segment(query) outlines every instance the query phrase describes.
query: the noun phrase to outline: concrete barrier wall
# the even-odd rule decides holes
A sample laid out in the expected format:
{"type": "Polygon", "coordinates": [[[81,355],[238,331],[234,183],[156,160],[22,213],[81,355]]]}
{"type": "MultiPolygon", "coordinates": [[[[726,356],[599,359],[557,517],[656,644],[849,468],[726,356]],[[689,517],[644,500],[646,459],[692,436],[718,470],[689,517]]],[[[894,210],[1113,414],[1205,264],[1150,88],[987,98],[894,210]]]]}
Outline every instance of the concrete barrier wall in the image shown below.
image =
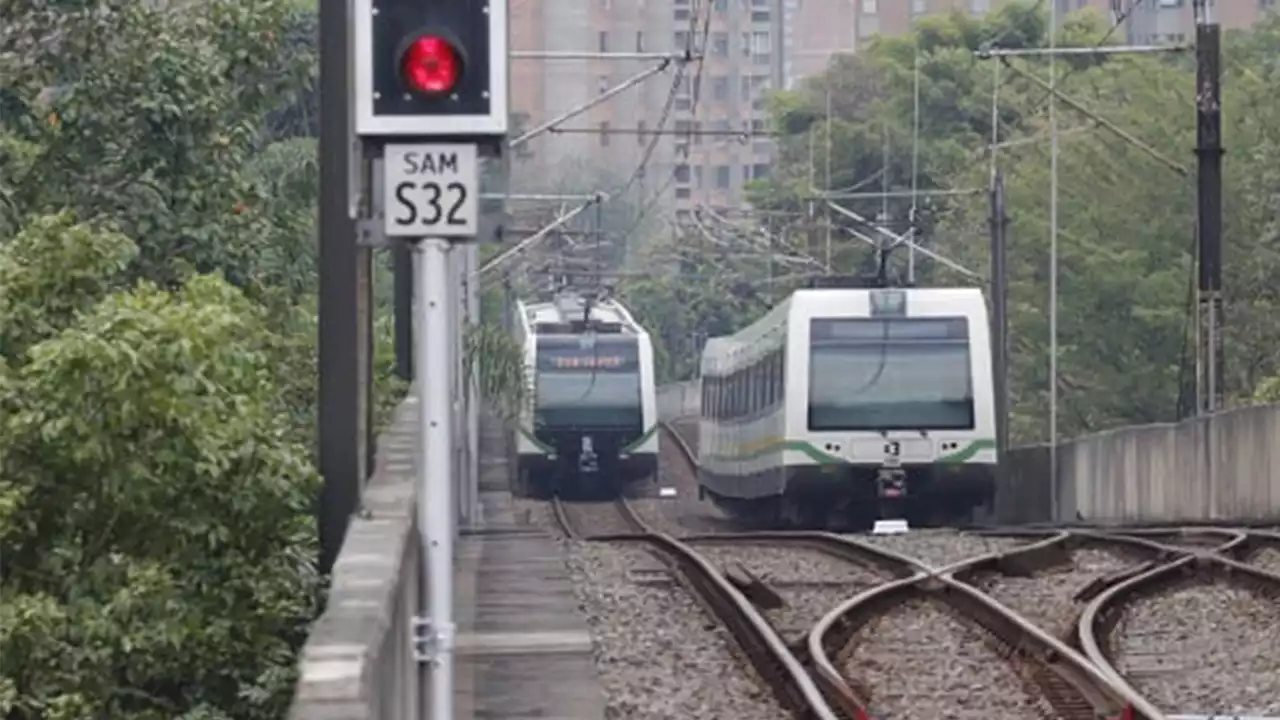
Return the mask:
{"type": "Polygon", "coordinates": [[[701,385],[699,379],[657,386],[657,405],[660,419],[667,421],[682,417],[700,415],[701,401],[701,385]]]}
{"type": "Polygon", "coordinates": [[[1075,521],[1133,523],[1232,521],[1266,521],[1280,519],[1280,405],[1234,409],[1209,418],[1190,419],[1180,423],[1127,427],[1086,436],[1059,445],[1058,454],[1057,517],[1049,512],[1050,479],[1048,446],[1017,448],[1010,452],[1006,478],[1000,489],[996,515],[1001,522],[1075,521]]]}
{"type": "Polygon", "coordinates": [[[334,565],[326,610],[315,623],[299,662],[300,676],[288,720],[318,720],[325,717],[349,720],[408,720],[419,717],[410,624],[419,602],[420,563],[415,514],[414,450],[417,439],[416,403],[411,397],[401,404],[391,425],[379,438],[375,471],[362,497],[363,512],[353,517],[340,554],[334,565]]]}
{"type": "MultiPolygon", "coordinates": [[[[997,522],[1008,523],[1092,521],[1096,522],[1133,523],[1280,520],[1280,405],[1239,408],[1204,419],[1191,419],[1178,423],[1126,427],[1086,436],[1059,445],[1057,456],[1058,473],[1056,514],[1053,505],[1049,447],[1045,445],[1018,447],[1010,451],[998,489],[995,511],[997,522]]],[[[701,391],[697,380],[659,386],[658,395],[659,415],[665,420],[700,414],[701,391]]]]}

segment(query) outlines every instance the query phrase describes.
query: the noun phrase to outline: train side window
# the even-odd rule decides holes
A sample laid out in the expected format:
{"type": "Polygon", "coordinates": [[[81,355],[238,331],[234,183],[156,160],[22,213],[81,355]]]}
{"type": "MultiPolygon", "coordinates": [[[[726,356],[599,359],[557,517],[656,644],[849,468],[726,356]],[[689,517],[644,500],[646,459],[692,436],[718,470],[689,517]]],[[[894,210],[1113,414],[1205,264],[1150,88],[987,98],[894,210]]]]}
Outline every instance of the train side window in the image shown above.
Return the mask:
{"type": "Polygon", "coordinates": [[[740,418],[746,415],[749,404],[749,394],[750,388],[747,367],[737,369],[735,376],[737,387],[737,402],[735,410],[735,416],[740,418]]]}
{"type": "Polygon", "coordinates": [[[761,387],[761,409],[768,409],[772,403],[773,381],[771,367],[771,354],[768,354],[763,357],[760,365],[761,387]]]}
{"type": "Polygon", "coordinates": [[[737,405],[735,409],[735,416],[740,418],[746,415],[749,404],[749,378],[745,368],[740,368],[735,374],[735,379],[737,387],[737,405]]]}
{"type": "Polygon", "coordinates": [[[723,419],[723,385],[721,376],[714,377],[713,396],[713,405],[712,403],[714,417],[718,420],[723,419]]]}
{"type": "Polygon", "coordinates": [[[761,396],[760,403],[762,409],[768,408],[771,402],[770,398],[772,391],[771,353],[766,353],[761,359],[759,365],[761,384],[761,396]]]}

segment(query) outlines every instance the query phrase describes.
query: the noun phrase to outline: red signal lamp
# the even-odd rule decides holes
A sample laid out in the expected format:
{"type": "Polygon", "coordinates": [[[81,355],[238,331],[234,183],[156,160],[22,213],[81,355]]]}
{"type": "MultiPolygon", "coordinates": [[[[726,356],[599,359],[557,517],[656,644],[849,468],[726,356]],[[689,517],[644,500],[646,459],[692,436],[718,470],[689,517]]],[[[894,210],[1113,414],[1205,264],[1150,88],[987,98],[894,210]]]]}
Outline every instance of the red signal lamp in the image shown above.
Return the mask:
{"type": "Polygon", "coordinates": [[[423,35],[414,40],[405,50],[400,59],[400,72],[403,80],[411,90],[423,95],[432,96],[444,95],[453,91],[461,76],[463,68],[462,56],[453,43],[439,36],[431,35],[423,35]]]}

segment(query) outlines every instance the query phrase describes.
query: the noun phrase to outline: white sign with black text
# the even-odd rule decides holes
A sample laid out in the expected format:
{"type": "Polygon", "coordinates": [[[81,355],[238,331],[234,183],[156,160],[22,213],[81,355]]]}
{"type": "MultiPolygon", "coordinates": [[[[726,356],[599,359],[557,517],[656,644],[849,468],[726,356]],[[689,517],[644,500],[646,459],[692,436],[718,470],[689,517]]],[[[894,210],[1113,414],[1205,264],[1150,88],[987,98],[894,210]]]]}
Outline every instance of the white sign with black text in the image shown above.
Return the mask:
{"type": "Polygon", "coordinates": [[[477,235],[480,198],[479,181],[479,163],[477,146],[464,144],[387,144],[384,153],[384,194],[385,234],[390,237],[473,237],[477,235]]]}

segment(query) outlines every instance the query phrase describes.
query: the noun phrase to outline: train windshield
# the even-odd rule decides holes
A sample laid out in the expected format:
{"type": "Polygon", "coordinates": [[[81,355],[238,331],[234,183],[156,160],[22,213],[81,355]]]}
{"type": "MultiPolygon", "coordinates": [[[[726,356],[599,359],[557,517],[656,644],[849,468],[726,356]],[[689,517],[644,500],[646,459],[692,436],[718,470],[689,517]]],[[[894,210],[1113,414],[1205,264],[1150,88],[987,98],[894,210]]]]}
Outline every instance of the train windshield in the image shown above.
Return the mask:
{"type": "Polygon", "coordinates": [[[535,382],[537,423],[545,427],[635,428],[642,424],[640,367],[637,342],[632,338],[591,340],[585,336],[566,338],[539,338],[535,382]]]}
{"type": "Polygon", "coordinates": [[[818,319],[811,321],[811,348],[808,428],[817,431],[972,429],[975,425],[967,319],[962,318],[818,319]]]}

